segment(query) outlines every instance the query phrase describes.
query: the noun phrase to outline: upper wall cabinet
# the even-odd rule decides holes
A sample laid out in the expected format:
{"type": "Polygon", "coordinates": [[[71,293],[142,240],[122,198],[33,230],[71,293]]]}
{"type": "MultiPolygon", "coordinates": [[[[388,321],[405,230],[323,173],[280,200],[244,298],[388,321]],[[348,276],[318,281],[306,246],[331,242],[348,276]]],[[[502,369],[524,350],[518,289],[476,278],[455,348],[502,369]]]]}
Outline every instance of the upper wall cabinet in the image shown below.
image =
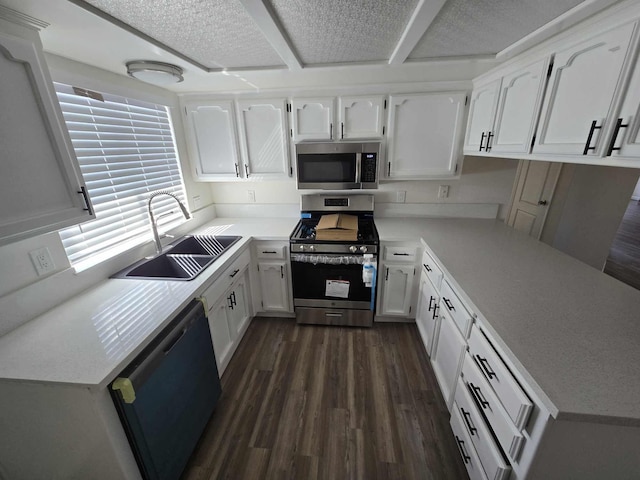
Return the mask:
{"type": "Polygon", "coordinates": [[[241,142],[240,142],[244,166],[245,177],[258,179],[281,178],[291,174],[286,121],[286,103],[284,99],[238,100],[238,114],[241,142]]]}
{"type": "Polygon", "coordinates": [[[633,74],[629,83],[624,101],[617,116],[613,132],[606,148],[605,156],[615,158],[619,157],[636,158],[640,158],[640,62],[636,60],[633,74]]]}
{"type": "Polygon", "coordinates": [[[239,162],[236,130],[233,104],[231,100],[210,102],[190,102],[185,105],[185,111],[187,118],[187,127],[192,160],[197,178],[201,180],[219,180],[232,179],[240,177],[241,170],[239,162]]]}
{"type": "Polygon", "coordinates": [[[202,101],[189,101],[184,104],[184,110],[187,117],[187,133],[192,160],[197,179],[205,181],[229,181],[245,179],[253,180],[283,178],[288,178],[291,174],[289,151],[287,144],[286,103],[284,99],[254,99],[237,101],[237,107],[232,100],[202,101]]]}
{"type": "Polygon", "coordinates": [[[435,178],[452,177],[458,172],[461,159],[461,148],[466,98],[466,93],[456,92],[454,93],[430,93],[410,95],[391,95],[389,103],[389,120],[387,164],[383,166],[382,178],[388,180],[411,179],[415,180],[435,178]]]}
{"type": "Polygon", "coordinates": [[[52,231],[89,220],[94,217],[78,164],[42,52],[40,42],[36,31],[0,20],[0,97],[2,104],[0,111],[0,157],[2,162],[0,216],[0,245],[52,231]]]}
{"type": "Polygon", "coordinates": [[[354,96],[350,97],[344,96],[339,98],[339,124],[340,126],[339,139],[349,140],[381,138],[383,134],[384,97],[380,96],[354,96]]]}
{"type": "Polygon", "coordinates": [[[615,121],[613,117],[615,94],[620,85],[624,62],[630,54],[630,44],[635,24],[627,24],[595,36],[557,52],[543,108],[533,153],[541,153],[600,156],[604,153],[606,133],[615,121]]]}
{"type": "Polygon", "coordinates": [[[323,141],[369,139],[377,139],[383,137],[384,96],[378,95],[370,96],[351,96],[316,98],[293,98],[292,103],[292,136],[295,143],[306,141],[323,141]],[[337,100],[338,106],[338,120],[335,119],[335,106],[337,100]]]}
{"type": "Polygon", "coordinates": [[[470,106],[464,147],[465,153],[472,154],[485,150],[492,131],[501,83],[501,79],[499,78],[488,82],[474,86],[471,97],[470,106]]]}

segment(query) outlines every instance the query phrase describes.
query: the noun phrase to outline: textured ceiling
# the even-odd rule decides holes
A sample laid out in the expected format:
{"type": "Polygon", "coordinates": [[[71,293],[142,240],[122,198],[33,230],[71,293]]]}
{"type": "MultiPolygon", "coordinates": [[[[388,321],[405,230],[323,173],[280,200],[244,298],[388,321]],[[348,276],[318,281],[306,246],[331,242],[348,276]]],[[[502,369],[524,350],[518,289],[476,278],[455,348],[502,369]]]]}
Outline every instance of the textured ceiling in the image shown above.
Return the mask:
{"type": "Polygon", "coordinates": [[[494,55],[582,2],[578,0],[426,0],[422,3],[417,0],[68,0],[89,9],[94,8],[121,22],[153,39],[157,47],[167,46],[176,54],[211,71],[230,69],[291,68],[295,70],[305,66],[362,63],[402,63],[405,59],[416,60],[443,57],[494,55]],[[417,20],[410,25],[414,13],[417,20]]]}
{"type": "Polygon", "coordinates": [[[225,68],[281,66],[284,62],[269,44],[241,3],[237,0],[85,0],[85,2],[95,7],[190,58],[212,69],[225,68]]]}
{"type": "Polygon", "coordinates": [[[582,2],[579,0],[448,0],[438,14],[408,58],[413,59],[423,59],[437,57],[462,56],[495,54],[582,2]]]}
{"type": "Polygon", "coordinates": [[[419,0],[354,0],[350,1],[338,0],[271,0],[272,6],[280,22],[289,36],[303,63],[308,65],[355,62],[386,61],[390,57],[404,30],[419,0]]]}

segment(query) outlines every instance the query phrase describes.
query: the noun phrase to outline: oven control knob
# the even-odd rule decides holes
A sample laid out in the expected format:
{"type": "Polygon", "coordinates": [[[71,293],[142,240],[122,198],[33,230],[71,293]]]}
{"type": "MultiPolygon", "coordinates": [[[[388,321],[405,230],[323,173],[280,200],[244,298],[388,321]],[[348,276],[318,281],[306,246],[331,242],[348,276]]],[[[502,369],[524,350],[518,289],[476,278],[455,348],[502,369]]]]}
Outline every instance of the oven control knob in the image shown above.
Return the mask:
{"type": "Polygon", "coordinates": [[[300,245],[299,248],[299,250],[304,251],[304,245],[300,245]]]}
{"type": "Polygon", "coordinates": [[[366,253],[367,251],[367,247],[365,246],[360,246],[360,248],[359,249],[361,253],[366,253]]]}
{"type": "Polygon", "coordinates": [[[316,248],[312,245],[309,246],[309,251],[314,251],[315,249],[316,248]]]}
{"type": "Polygon", "coordinates": [[[350,252],[355,253],[357,251],[357,247],[355,246],[350,246],[349,248],[350,252]]]}

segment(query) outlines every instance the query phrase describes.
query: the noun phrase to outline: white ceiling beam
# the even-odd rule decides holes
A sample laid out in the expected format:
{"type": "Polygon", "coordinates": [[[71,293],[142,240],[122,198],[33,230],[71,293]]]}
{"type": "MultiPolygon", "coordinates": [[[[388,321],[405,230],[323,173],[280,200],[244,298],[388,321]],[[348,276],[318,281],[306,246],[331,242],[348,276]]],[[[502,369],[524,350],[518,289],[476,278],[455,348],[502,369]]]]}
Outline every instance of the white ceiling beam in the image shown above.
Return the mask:
{"type": "Polygon", "coordinates": [[[267,40],[274,49],[283,60],[290,70],[301,70],[303,67],[286,34],[275,17],[274,13],[267,6],[264,0],[240,0],[247,12],[252,18],[267,40]]]}
{"type": "Polygon", "coordinates": [[[431,24],[438,13],[446,2],[446,0],[420,0],[410,19],[397,45],[388,62],[391,65],[398,65],[404,63],[411,52],[415,47],[431,24]]]}

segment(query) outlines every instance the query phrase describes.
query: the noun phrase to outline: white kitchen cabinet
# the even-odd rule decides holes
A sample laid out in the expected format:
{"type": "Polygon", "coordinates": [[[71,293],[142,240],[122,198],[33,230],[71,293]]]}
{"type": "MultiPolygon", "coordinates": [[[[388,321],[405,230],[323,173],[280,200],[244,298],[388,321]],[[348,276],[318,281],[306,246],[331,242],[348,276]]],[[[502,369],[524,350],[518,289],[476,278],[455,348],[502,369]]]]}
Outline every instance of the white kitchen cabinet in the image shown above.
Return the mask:
{"type": "Polygon", "coordinates": [[[410,317],[412,313],[413,285],[416,271],[414,265],[392,264],[385,264],[381,283],[382,290],[381,315],[410,317]]]}
{"type": "Polygon", "coordinates": [[[465,154],[472,154],[486,150],[488,142],[490,141],[502,82],[502,78],[498,78],[475,86],[471,96],[464,148],[465,154]]]}
{"type": "Polygon", "coordinates": [[[617,116],[614,129],[606,149],[605,156],[635,158],[640,158],[640,62],[636,59],[635,66],[619,113],[617,116]]]}
{"type": "Polygon", "coordinates": [[[420,278],[420,285],[418,295],[418,304],[416,314],[416,323],[428,355],[431,356],[435,353],[435,346],[434,339],[437,334],[438,324],[439,295],[424,271],[420,278]]]}
{"type": "Polygon", "coordinates": [[[194,162],[196,177],[201,180],[226,180],[238,178],[245,173],[239,159],[237,135],[233,101],[229,100],[221,100],[217,101],[197,102],[187,102],[184,107],[187,120],[187,131],[192,162],[194,162]]]}
{"type": "Polygon", "coordinates": [[[0,178],[0,189],[3,195],[3,201],[0,206],[0,245],[52,231],[87,221],[95,217],[91,205],[46,64],[38,35],[35,31],[0,19],[0,97],[2,101],[0,112],[0,157],[2,161],[2,174],[0,178]]]}
{"type": "Polygon", "coordinates": [[[599,34],[561,50],[556,53],[545,100],[543,106],[533,152],[537,154],[559,154],[601,156],[606,146],[605,136],[610,124],[617,119],[611,117],[625,61],[630,54],[630,44],[635,24],[630,23],[599,34]]]}
{"type": "Polygon", "coordinates": [[[202,296],[203,302],[208,309],[207,314],[212,337],[219,374],[222,375],[232,356],[240,342],[252,315],[249,275],[248,271],[251,255],[248,248],[232,263],[212,285],[205,290],[202,296]]]}
{"type": "Polygon", "coordinates": [[[337,137],[334,128],[334,117],[335,101],[333,97],[325,97],[321,98],[294,98],[291,103],[292,115],[292,134],[294,143],[305,141],[320,141],[333,140],[337,137]]]}
{"type": "Polygon", "coordinates": [[[549,66],[550,56],[537,60],[502,77],[501,86],[493,126],[490,130],[491,136],[485,146],[486,151],[494,152],[529,153],[542,102],[549,66]]]}
{"type": "Polygon", "coordinates": [[[289,292],[289,269],[286,261],[259,261],[257,266],[261,292],[261,310],[267,312],[291,312],[292,310],[289,292]]]}
{"type": "Polygon", "coordinates": [[[436,341],[436,347],[431,359],[434,372],[447,407],[451,411],[456,383],[460,374],[461,364],[466,345],[466,341],[451,318],[442,302],[439,311],[439,330],[436,341]]]}
{"type": "Polygon", "coordinates": [[[390,96],[387,164],[382,166],[382,178],[388,180],[404,179],[411,180],[452,177],[459,171],[461,159],[461,147],[466,97],[465,93],[454,92],[452,93],[432,93],[390,96]]]}
{"type": "Polygon", "coordinates": [[[339,106],[338,110],[339,118],[339,125],[340,129],[338,138],[342,140],[371,139],[375,139],[382,138],[383,134],[385,101],[383,96],[343,96],[338,99],[339,106]]]}
{"type": "Polygon", "coordinates": [[[238,109],[238,121],[240,136],[240,147],[243,161],[242,174],[248,179],[259,179],[288,178],[292,172],[289,154],[287,116],[287,105],[285,99],[254,99],[237,101],[238,109]]]}

